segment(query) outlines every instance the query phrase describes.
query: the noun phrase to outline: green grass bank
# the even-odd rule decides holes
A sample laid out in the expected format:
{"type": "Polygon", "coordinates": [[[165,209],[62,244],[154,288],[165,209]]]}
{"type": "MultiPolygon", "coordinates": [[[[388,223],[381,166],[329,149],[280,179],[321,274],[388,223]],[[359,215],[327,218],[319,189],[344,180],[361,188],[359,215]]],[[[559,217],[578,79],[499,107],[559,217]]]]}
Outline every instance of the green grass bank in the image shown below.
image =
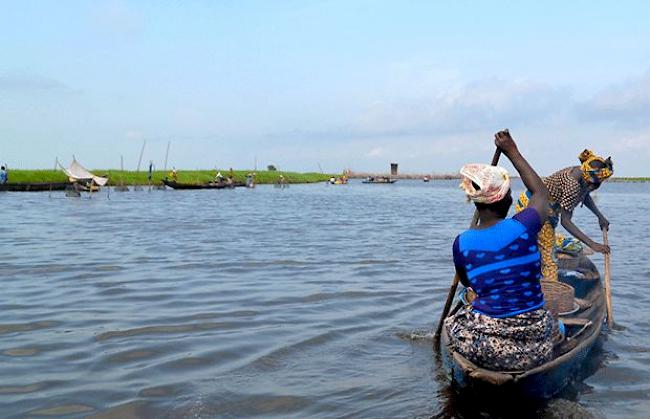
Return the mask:
{"type": "Polygon", "coordinates": [[[614,177],[610,179],[607,181],[616,182],[650,182],[650,177],[614,177]]]}
{"type": "MultiPolygon", "coordinates": [[[[276,171],[256,171],[256,184],[270,184],[278,182],[280,175],[284,176],[288,183],[312,183],[321,182],[328,179],[333,175],[317,173],[303,173],[276,171]]],[[[31,170],[9,169],[9,183],[65,182],[67,181],[67,177],[62,171],[46,170],[31,170]]],[[[143,172],[95,169],[90,171],[98,176],[108,176],[109,184],[113,186],[122,184],[129,185],[148,185],[148,172],[143,172]]],[[[178,183],[204,184],[213,180],[216,174],[216,170],[178,170],[178,183]]],[[[247,174],[251,172],[250,170],[233,170],[235,181],[244,182],[247,174]]],[[[153,184],[160,184],[162,179],[170,173],[156,170],[153,174],[153,184]]],[[[220,170],[224,176],[228,176],[228,170],[220,170]]]]}

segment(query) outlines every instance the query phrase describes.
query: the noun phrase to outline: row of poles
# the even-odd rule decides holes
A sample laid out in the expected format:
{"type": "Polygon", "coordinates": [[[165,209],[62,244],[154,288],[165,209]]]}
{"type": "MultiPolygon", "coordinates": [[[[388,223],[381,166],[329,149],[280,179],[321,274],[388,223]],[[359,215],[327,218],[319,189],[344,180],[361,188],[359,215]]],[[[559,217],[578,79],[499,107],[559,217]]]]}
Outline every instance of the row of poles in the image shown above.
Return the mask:
{"type": "MultiPolygon", "coordinates": [[[[129,191],[129,187],[124,184],[123,175],[121,177],[120,185],[115,186],[115,191],[120,192],[124,192],[129,191]]],[[[141,149],[137,166],[136,173],[140,171],[143,155],[146,144],[146,140],[144,140],[141,149]]],[[[170,147],[170,142],[168,142],[166,150],[165,158],[164,163],[164,167],[163,171],[166,172],[167,168],[168,158],[170,147]]],[[[122,173],[124,172],[123,157],[121,154],[120,159],[120,168],[122,173]]],[[[139,185],[133,185],[134,191],[139,191],[143,188],[139,185]]],[[[150,177],[153,170],[153,162],[150,162],[150,177]]],[[[152,187],[152,180],[153,179],[149,178],[149,191],[152,187]]]]}

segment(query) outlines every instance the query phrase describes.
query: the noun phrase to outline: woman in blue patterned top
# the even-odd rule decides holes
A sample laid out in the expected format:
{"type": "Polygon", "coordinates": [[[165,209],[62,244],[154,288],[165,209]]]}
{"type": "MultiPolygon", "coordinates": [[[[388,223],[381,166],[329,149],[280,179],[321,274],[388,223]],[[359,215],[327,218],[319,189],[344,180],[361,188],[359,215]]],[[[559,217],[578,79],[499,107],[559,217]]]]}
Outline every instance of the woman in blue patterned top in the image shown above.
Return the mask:
{"type": "Polygon", "coordinates": [[[464,232],[457,237],[453,245],[454,264],[462,283],[473,290],[477,295],[472,304],[446,320],[445,325],[455,350],[479,366],[494,370],[508,371],[529,369],[549,360],[552,354],[552,318],[544,307],[544,298],[540,286],[541,270],[540,255],[537,245],[537,236],[545,220],[549,196],[548,190],[540,178],[520,153],[508,130],[495,134],[495,144],[512,163],[531,195],[528,208],[511,218],[506,218],[513,201],[511,193],[509,175],[504,168],[485,165],[466,165],[461,170],[462,180],[461,187],[475,204],[479,214],[479,224],[474,228],[464,232]]]}

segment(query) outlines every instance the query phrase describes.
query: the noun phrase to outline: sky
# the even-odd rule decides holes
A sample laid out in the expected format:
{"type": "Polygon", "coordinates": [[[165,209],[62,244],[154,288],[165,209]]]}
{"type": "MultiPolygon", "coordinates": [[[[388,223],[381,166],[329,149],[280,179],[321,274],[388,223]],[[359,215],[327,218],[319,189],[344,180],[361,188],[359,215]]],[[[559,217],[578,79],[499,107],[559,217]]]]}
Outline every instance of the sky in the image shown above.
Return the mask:
{"type": "Polygon", "coordinates": [[[401,173],[454,173],[466,162],[490,162],[495,131],[508,127],[523,154],[543,176],[578,162],[577,156],[585,147],[613,159],[618,176],[650,176],[650,3],[643,1],[430,1],[328,0],[278,1],[137,1],[115,0],[73,1],[0,1],[0,161],[12,168],[51,168],[57,159],[67,165],[74,156],[88,168],[119,168],[121,155],[126,169],[135,170],[141,147],[146,140],[143,160],[163,169],[166,147],[170,144],[168,166],[186,169],[228,167],[245,169],[273,164],[282,170],[338,172],[347,167],[359,171],[388,171],[390,161],[399,163],[401,173]]]}

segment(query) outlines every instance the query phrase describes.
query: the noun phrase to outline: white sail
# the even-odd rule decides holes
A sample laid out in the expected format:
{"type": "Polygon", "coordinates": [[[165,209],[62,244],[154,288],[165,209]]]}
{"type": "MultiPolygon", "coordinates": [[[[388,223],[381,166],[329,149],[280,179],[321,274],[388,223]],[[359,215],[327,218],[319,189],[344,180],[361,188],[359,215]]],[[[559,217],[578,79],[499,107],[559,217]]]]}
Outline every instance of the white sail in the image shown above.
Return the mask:
{"type": "Polygon", "coordinates": [[[100,177],[93,174],[86,169],[82,166],[73,158],[72,162],[68,168],[60,167],[68,176],[71,182],[82,180],[88,180],[92,179],[94,183],[100,186],[104,186],[108,182],[108,178],[100,177]]]}

